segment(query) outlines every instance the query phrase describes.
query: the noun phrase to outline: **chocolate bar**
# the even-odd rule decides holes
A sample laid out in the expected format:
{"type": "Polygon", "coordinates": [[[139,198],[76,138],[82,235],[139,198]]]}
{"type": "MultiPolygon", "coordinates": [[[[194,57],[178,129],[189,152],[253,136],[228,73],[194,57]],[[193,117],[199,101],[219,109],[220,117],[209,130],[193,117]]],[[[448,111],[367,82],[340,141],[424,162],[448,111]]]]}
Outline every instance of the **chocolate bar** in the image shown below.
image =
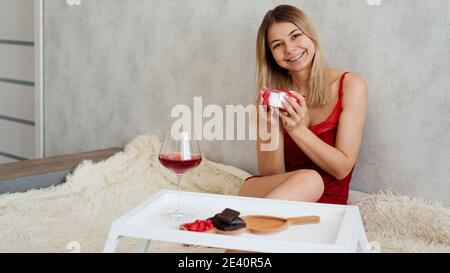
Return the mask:
{"type": "Polygon", "coordinates": [[[238,217],[234,219],[232,223],[229,224],[224,222],[220,220],[215,217],[212,217],[211,219],[214,226],[215,227],[220,230],[225,231],[232,231],[247,227],[245,221],[241,218],[238,217]]]}
{"type": "Polygon", "coordinates": [[[225,208],[221,213],[215,215],[216,218],[221,221],[227,224],[232,224],[233,220],[237,218],[240,214],[240,212],[233,210],[229,208],[225,208]]]}

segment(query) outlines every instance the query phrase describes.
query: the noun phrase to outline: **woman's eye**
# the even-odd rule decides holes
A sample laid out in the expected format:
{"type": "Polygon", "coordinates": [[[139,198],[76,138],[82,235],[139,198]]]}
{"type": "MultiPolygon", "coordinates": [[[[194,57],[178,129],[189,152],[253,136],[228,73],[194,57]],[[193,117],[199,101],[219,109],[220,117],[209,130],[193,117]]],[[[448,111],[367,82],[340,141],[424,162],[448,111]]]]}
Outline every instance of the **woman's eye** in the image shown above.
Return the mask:
{"type": "Polygon", "coordinates": [[[300,36],[300,34],[295,34],[292,36],[292,40],[293,40],[300,36]]]}
{"type": "Polygon", "coordinates": [[[275,49],[279,46],[281,45],[279,44],[277,44],[272,48],[275,49]]]}

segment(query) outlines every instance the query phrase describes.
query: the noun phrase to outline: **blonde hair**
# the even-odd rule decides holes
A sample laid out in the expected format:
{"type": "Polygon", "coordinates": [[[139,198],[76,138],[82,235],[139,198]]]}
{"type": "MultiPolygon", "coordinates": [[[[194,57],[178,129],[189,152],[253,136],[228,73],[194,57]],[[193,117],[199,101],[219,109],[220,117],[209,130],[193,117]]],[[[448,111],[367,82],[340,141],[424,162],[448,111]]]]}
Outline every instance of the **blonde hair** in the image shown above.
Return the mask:
{"type": "Polygon", "coordinates": [[[279,66],[274,59],[268,43],[267,36],[269,28],[275,23],[285,22],[289,22],[295,25],[308,37],[312,40],[315,46],[315,55],[312,62],[309,85],[310,94],[306,101],[308,105],[316,106],[326,104],[328,100],[328,91],[329,87],[326,78],[326,73],[327,65],[320,50],[320,45],[318,36],[310,20],[303,11],[293,6],[287,5],[281,5],[267,12],[259,28],[257,37],[256,48],[257,67],[256,68],[256,83],[257,97],[260,90],[266,86],[268,87],[289,90],[292,86],[292,80],[287,70],[279,66]]]}

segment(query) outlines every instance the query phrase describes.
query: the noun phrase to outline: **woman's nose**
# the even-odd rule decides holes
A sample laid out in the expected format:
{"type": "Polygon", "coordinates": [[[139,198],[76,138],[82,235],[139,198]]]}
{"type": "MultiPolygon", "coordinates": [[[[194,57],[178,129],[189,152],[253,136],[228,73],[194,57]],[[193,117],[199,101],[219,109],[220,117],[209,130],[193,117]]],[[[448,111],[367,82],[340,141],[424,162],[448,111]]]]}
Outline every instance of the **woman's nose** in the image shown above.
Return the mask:
{"type": "Polygon", "coordinates": [[[294,44],[290,42],[287,42],[285,48],[285,54],[290,54],[294,49],[294,44]]]}

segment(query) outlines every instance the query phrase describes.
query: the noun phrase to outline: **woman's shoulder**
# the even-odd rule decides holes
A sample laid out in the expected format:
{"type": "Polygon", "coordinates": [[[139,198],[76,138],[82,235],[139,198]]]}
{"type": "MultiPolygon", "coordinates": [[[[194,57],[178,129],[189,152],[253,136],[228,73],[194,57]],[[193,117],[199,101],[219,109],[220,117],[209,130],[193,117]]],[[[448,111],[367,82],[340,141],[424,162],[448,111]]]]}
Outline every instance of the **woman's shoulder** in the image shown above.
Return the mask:
{"type": "Polygon", "coordinates": [[[361,102],[366,101],[368,95],[367,84],[365,80],[362,76],[352,72],[349,72],[346,76],[342,86],[343,100],[344,105],[348,103],[352,103],[353,101],[357,101],[361,102]]]}
{"type": "Polygon", "coordinates": [[[367,85],[365,79],[361,76],[348,70],[341,69],[335,68],[328,68],[327,73],[327,77],[328,81],[338,89],[340,82],[341,77],[346,73],[345,79],[342,83],[343,104],[344,106],[350,104],[354,102],[358,103],[367,100],[367,85]]]}
{"type": "Polygon", "coordinates": [[[365,80],[362,76],[352,72],[349,72],[346,76],[344,83],[347,87],[352,88],[364,88],[368,85],[367,84],[365,80]]]}
{"type": "Polygon", "coordinates": [[[344,95],[347,94],[359,93],[363,95],[367,93],[367,84],[364,78],[361,76],[357,74],[351,72],[347,74],[345,79],[343,83],[343,91],[344,95]]]}
{"type": "Polygon", "coordinates": [[[329,68],[327,72],[327,77],[330,83],[332,83],[336,82],[341,79],[342,75],[343,76],[346,72],[347,74],[345,78],[344,85],[348,86],[361,85],[366,85],[366,83],[363,77],[362,76],[347,70],[335,68],[329,68]]]}
{"type": "Polygon", "coordinates": [[[347,73],[343,82],[343,92],[350,89],[366,89],[366,82],[362,76],[347,70],[335,68],[328,68],[327,73],[327,77],[328,81],[332,84],[336,83],[337,84],[338,82],[345,73],[347,73]]]}

